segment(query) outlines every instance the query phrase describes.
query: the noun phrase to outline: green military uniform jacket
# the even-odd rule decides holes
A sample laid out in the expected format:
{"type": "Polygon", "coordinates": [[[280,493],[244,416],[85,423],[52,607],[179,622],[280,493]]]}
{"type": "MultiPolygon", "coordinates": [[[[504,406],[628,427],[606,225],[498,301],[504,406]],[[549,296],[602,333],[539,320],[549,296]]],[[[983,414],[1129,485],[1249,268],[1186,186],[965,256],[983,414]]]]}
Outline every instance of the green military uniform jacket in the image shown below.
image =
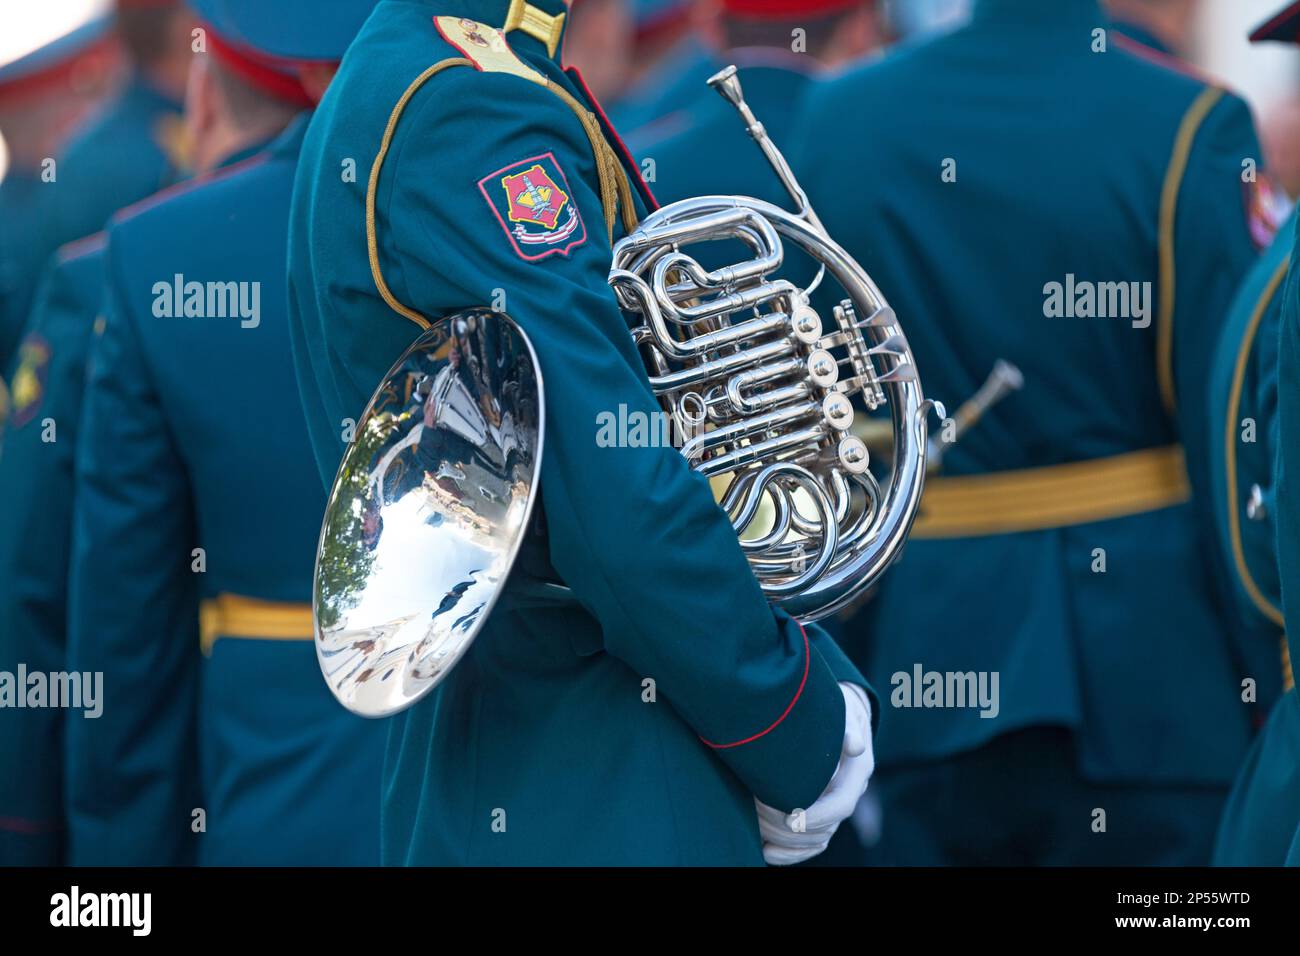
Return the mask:
{"type": "MultiPolygon", "coordinates": [[[[1274,480],[1278,562],[1285,630],[1287,634],[1290,660],[1295,661],[1295,635],[1300,627],[1300,269],[1297,265],[1297,246],[1293,246],[1283,293],[1278,346],[1277,436],[1274,480]]],[[[1287,717],[1288,725],[1275,738],[1280,746],[1285,745],[1283,758],[1276,763],[1280,773],[1294,772],[1300,728],[1293,714],[1287,717]]],[[[1300,830],[1299,826],[1287,852],[1287,865],[1300,865],[1300,830]]],[[[1296,694],[1293,690],[1289,696],[1294,704],[1296,694]]]]}
{"type": "Polygon", "coordinates": [[[22,332],[42,268],[43,256],[58,245],[48,237],[51,192],[36,172],[10,168],[0,183],[0,374],[7,370],[22,332]]]}
{"type": "Polygon", "coordinates": [[[383,852],[386,863],[673,864],[762,863],[752,797],[786,809],[815,802],[836,766],[844,731],[844,706],[836,680],[862,680],[823,633],[771,612],[707,483],[671,448],[597,448],[597,414],[620,406],[649,413],[657,408],[623,318],[606,286],[612,243],[644,206],[621,182],[632,170],[608,145],[585,90],[558,63],[565,3],[539,0],[507,37],[498,34],[510,5],[504,0],[388,0],[379,4],[349,53],[311,124],[296,185],[290,248],[290,296],[302,397],[322,477],[329,483],[344,449],[343,434],[390,366],[429,320],[472,306],[498,306],[521,324],[536,350],[545,384],[547,430],[540,482],[547,557],[578,603],[554,610],[520,610],[508,592],[465,658],[435,691],[393,720],[385,776],[383,852]],[[512,203],[507,183],[536,167],[562,198],[554,219],[532,223],[512,203]]]}
{"type": "Polygon", "coordinates": [[[828,230],[873,276],[905,327],[927,392],[954,412],[1003,358],[1020,367],[1025,384],[945,449],[941,473],[930,476],[908,550],[846,632],[845,645],[873,682],[894,684],[877,755],[882,769],[947,758],[1025,726],[1071,727],[1080,772],[1094,781],[1227,787],[1252,737],[1257,707],[1241,700],[1241,680],[1264,675],[1247,664],[1225,608],[1208,488],[1205,382],[1228,302],[1257,253],[1247,228],[1244,162],[1261,156],[1244,101],[1115,43],[1094,0],[980,0],[968,26],[826,83],[810,95],[793,165],[828,230]],[[928,707],[912,683],[918,673],[999,674],[1001,703],[995,715],[981,716],[981,707],[928,707]]]}
{"type": "MultiPolygon", "coordinates": [[[[729,194],[753,196],[787,208],[791,200],[758,146],[752,141],[734,108],[707,85],[704,78],[681,101],[676,121],[647,127],[638,134],[628,136],[628,146],[645,171],[654,170],[654,194],[661,204],[703,195],[729,194]]],[[[799,117],[800,100],[814,78],[806,56],[778,51],[750,51],[727,52],[721,58],[737,65],[747,101],[775,143],[784,150],[791,148],[790,135],[799,117]]]]}
{"type": "Polygon", "coordinates": [[[36,286],[46,262],[59,246],[98,232],[114,212],[176,181],[182,173],[185,151],[178,104],[137,73],[131,75],[122,90],[75,134],[51,169],[48,181],[35,173],[12,172],[0,186],[0,371],[4,370],[26,324],[36,286]]]}
{"type": "Polygon", "coordinates": [[[322,681],[315,657],[309,601],[315,541],[325,506],[297,401],[286,316],[285,243],[294,170],[306,120],[303,116],[268,148],[252,147],[229,159],[226,169],[136,205],[113,218],[105,254],[105,324],[92,352],[79,439],[69,595],[68,667],[103,674],[104,712],[97,720],[72,719],[67,726],[67,793],[71,862],[77,865],[371,865],[378,862],[380,770],[385,728],[340,709],[322,681]]]}
{"type": "Polygon", "coordinates": [[[1300,822],[1300,715],[1284,639],[1274,520],[1277,506],[1273,475],[1277,447],[1278,351],[1283,287],[1294,244],[1294,213],[1243,283],[1225,323],[1208,389],[1212,492],[1219,543],[1230,570],[1238,632],[1250,641],[1249,651],[1261,676],[1261,694],[1267,694],[1279,674],[1287,693],[1275,705],[1262,732],[1251,747],[1225,809],[1216,842],[1215,862],[1222,865],[1279,865],[1285,860],[1290,840],[1300,822]]]}
{"type": "MultiPolygon", "coordinates": [[[[0,670],[14,675],[22,664],[30,674],[64,670],[67,570],[71,533],[74,459],[87,353],[101,300],[103,236],[97,235],[60,249],[38,293],[29,329],[20,346],[9,386],[16,398],[7,422],[0,424],[0,499],[5,505],[0,520],[0,670]]],[[[66,831],[63,808],[63,728],[68,710],[47,708],[21,709],[0,709],[0,865],[55,865],[64,861],[66,831]]]]}
{"type": "MultiPolygon", "coordinates": [[[[50,261],[29,317],[22,289],[56,245],[98,232],[112,213],[174,181],[180,173],[179,107],[137,74],[130,77],[122,91],[76,133],[56,163],[53,182],[32,181],[32,217],[0,217],[0,246],[14,245],[13,255],[0,252],[0,273],[11,270],[11,293],[0,293],[0,357],[8,350],[3,339],[27,329],[10,365],[10,389],[18,394],[6,453],[0,444],[0,497],[7,505],[0,512],[0,657],[7,671],[21,661],[31,670],[62,670],[65,644],[66,595],[75,447],[88,346],[100,308],[102,237],[65,245],[50,261]],[[45,420],[54,422],[53,442],[45,420]]],[[[0,729],[14,723],[14,732],[0,733],[0,862],[59,863],[65,850],[62,789],[62,710],[18,711],[0,711],[0,729]]]]}
{"type": "Polygon", "coordinates": [[[713,50],[695,38],[688,38],[652,69],[632,88],[624,91],[609,107],[610,120],[636,156],[643,139],[660,139],[678,132],[692,121],[691,105],[697,101],[700,90],[705,88],[707,79],[725,65],[713,50]]]}
{"type": "Polygon", "coordinates": [[[172,184],[188,173],[188,149],[180,104],[137,71],[131,75],[122,90],[72,137],[58,161],[58,184],[53,191],[52,228],[63,243],[101,230],[113,213],[172,184]]]}

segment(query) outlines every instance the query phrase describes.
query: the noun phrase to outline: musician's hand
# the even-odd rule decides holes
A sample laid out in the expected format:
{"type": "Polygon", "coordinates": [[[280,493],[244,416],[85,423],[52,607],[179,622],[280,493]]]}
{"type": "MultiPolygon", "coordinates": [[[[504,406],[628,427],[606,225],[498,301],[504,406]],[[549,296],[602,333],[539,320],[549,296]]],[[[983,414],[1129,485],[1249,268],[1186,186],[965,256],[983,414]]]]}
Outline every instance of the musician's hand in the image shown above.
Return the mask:
{"type": "Polygon", "coordinates": [[[840,823],[851,815],[866,788],[875,764],[872,746],[870,705],[864,690],[856,685],[841,682],[840,686],[845,698],[846,724],[842,753],[836,771],[826,789],[811,807],[787,814],[756,800],[764,860],[771,865],[787,865],[808,860],[824,851],[840,823]]]}

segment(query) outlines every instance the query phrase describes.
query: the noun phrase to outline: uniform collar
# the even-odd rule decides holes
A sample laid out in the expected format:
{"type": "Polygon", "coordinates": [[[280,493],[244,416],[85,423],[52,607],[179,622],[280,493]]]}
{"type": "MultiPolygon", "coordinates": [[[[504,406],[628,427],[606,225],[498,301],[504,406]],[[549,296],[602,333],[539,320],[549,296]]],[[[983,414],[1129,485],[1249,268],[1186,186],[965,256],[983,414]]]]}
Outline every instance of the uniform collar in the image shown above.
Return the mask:
{"type": "Polygon", "coordinates": [[[430,9],[432,16],[451,16],[468,18],[493,27],[505,29],[511,46],[519,52],[540,52],[545,56],[551,56],[558,61],[561,56],[563,37],[572,14],[572,0],[417,0],[430,9]],[[551,28],[554,23],[554,53],[552,54],[543,38],[551,28]]]}
{"type": "Polygon", "coordinates": [[[265,151],[273,140],[264,138],[249,144],[222,159],[216,166],[215,170],[222,170],[250,159],[265,151]]]}
{"type": "Polygon", "coordinates": [[[1026,22],[1043,23],[1077,23],[1085,21],[1104,26],[1106,19],[1097,0],[977,0],[972,15],[972,22],[994,22],[1004,24],[1017,24],[1026,22]]]}
{"type": "Polygon", "coordinates": [[[306,110],[293,119],[283,132],[267,146],[267,151],[272,155],[278,158],[296,158],[301,152],[307,129],[313,110],[306,110]]]}

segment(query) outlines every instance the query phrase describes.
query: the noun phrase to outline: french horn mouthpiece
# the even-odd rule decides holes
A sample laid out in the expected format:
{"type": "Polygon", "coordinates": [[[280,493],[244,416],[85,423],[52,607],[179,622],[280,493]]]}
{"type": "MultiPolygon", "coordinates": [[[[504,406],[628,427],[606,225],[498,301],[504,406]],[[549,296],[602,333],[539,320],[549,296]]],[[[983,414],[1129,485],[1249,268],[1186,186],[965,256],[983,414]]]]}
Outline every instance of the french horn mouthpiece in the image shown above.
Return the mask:
{"type": "Polygon", "coordinates": [[[744,102],[743,88],[735,65],[729,65],[708,79],[708,85],[734,105],[739,106],[744,102]]]}

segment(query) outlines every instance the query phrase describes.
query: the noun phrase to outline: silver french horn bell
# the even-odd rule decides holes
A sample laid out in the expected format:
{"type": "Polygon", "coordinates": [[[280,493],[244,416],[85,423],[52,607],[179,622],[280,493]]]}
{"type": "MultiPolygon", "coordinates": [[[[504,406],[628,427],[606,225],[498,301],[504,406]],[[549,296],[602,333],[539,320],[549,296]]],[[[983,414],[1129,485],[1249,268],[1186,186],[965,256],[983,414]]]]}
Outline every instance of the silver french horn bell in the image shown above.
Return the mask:
{"type": "MultiPolygon", "coordinates": [[[[901,552],[918,506],[925,472],[928,409],[910,350],[896,317],[863,269],[827,236],[786,162],[746,104],[733,66],[708,81],[734,105],[797,206],[794,213],[750,197],[710,196],[676,202],[651,214],[615,246],[609,281],[629,321],[655,393],[684,441],[681,448],[691,467],[709,477],[768,600],[805,622],[834,613],[873,584],[901,552]],[[851,433],[855,416],[887,407],[894,435],[893,469],[884,485],[872,474],[866,445],[851,433]],[[788,243],[805,252],[819,271],[807,288],[777,277],[788,243]],[[737,240],[751,250],[748,260],[707,269],[688,249],[733,249],[737,240]],[[812,306],[811,293],[829,278],[845,293],[825,318],[812,306]]],[[[313,598],[318,656],[325,679],[344,707],[364,716],[386,716],[412,704],[440,682],[470,646],[499,598],[519,554],[535,504],[546,425],[542,375],[525,332],[506,314],[477,309],[442,318],[410,345],[370,400],[334,481],[319,544],[313,598]]],[[[510,589],[532,589],[534,600],[565,600],[560,582],[526,582],[517,574],[510,589]]]]}

